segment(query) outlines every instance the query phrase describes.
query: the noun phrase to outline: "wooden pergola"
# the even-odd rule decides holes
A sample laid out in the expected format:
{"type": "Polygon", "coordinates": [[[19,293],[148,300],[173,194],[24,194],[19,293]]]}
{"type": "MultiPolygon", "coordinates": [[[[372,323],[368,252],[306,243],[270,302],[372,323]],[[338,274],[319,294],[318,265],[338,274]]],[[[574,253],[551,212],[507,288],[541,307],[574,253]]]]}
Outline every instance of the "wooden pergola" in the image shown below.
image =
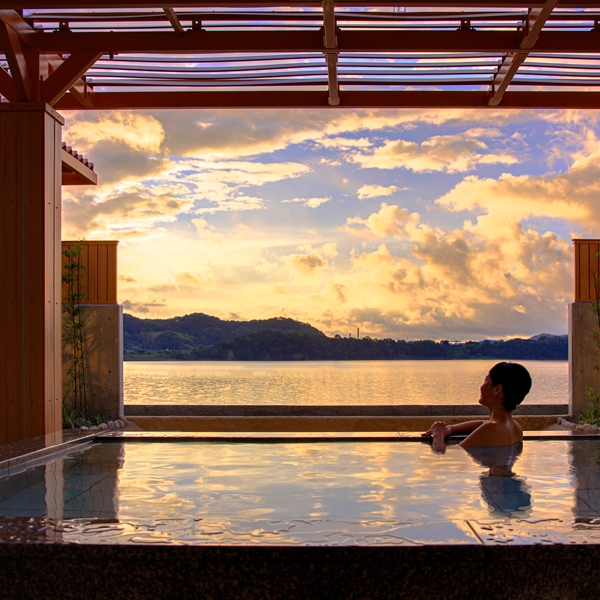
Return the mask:
{"type": "Polygon", "coordinates": [[[5,0],[0,11],[0,94],[9,102],[44,102],[57,109],[206,108],[217,107],[309,108],[335,106],[351,108],[416,107],[596,108],[600,101],[600,0],[549,0],[545,2],[502,0],[463,0],[459,3],[409,0],[400,6],[387,0],[363,1],[348,0],[235,2],[179,1],[176,8],[144,0],[113,2],[36,0],[19,2],[5,0]]]}
{"type": "Polygon", "coordinates": [[[95,183],[95,175],[80,157],[62,148],[62,119],[57,110],[103,110],[177,108],[491,108],[495,109],[594,108],[600,107],[600,0],[462,0],[458,3],[408,0],[404,2],[343,0],[224,1],[181,0],[174,6],[145,0],[101,1],[83,0],[0,1],[0,265],[0,328],[3,346],[0,356],[0,444],[45,433],[51,439],[61,428],[61,183],[95,183]]]}

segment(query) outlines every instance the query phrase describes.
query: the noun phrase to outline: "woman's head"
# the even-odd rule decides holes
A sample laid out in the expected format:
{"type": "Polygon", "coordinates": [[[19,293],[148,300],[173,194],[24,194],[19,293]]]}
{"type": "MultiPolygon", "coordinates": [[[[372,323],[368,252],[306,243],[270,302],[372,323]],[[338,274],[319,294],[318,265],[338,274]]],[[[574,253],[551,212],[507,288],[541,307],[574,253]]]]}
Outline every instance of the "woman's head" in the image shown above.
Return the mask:
{"type": "Polygon", "coordinates": [[[531,388],[532,383],[530,375],[526,368],[517,363],[509,362],[501,362],[492,367],[489,373],[491,380],[493,386],[501,385],[503,394],[503,405],[505,410],[512,411],[521,403],[531,388]]]}

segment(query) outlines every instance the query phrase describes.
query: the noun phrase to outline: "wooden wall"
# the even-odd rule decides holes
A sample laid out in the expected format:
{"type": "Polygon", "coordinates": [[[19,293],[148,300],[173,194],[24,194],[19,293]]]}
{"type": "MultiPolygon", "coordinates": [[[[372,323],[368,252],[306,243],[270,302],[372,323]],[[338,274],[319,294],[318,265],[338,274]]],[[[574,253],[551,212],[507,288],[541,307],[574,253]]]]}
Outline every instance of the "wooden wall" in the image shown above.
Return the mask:
{"type": "Polygon", "coordinates": [[[595,278],[600,276],[600,259],[596,256],[600,250],[600,240],[596,239],[574,239],[575,260],[575,302],[592,302],[598,299],[596,296],[595,278]]]}
{"type": "Polygon", "coordinates": [[[61,165],[62,117],[46,104],[23,103],[19,104],[0,103],[0,332],[2,346],[0,350],[0,444],[41,435],[53,436],[61,431],[62,372],[61,347],[62,316],[61,302],[61,165]]]}
{"type": "MultiPolygon", "coordinates": [[[[82,281],[83,292],[85,296],[81,303],[88,304],[117,304],[117,251],[118,241],[85,241],[81,243],[83,252],[79,260],[84,266],[82,281]]],[[[79,243],[75,241],[62,241],[62,249],[72,249],[79,243]]],[[[63,284],[62,295],[64,303],[66,292],[66,285],[63,284]]],[[[63,266],[68,259],[63,255],[63,266]]]]}

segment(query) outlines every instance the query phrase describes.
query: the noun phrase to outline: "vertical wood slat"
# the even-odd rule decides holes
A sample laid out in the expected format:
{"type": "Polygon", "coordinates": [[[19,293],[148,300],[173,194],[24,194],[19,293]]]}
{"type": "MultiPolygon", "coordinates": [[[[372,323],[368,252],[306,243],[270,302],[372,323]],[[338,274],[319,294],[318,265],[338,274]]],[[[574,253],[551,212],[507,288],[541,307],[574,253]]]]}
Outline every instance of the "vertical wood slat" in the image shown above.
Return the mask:
{"type": "Polygon", "coordinates": [[[117,301],[117,244],[107,245],[107,302],[112,303],[116,303],[117,301]]]}
{"type": "Polygon", "coordinates": [[[47,214],[46,182],[43,172],[46,166],[46,143],[47,129],[40,115],[33,113],[24,119],[24,140],[28,161],[37,167],[25,181],[23,198],[24,206],[24,228],[43,233],[37,237],[29,236],[23,250],[25,260],[26,278],[24,293],[24,350],[27,378],[24,383],[25,402],[23,415],[24,421],[24,437],[28,438],[44,432],[47,385],[46,379],[48,374],[42,365],[45,363],[47,344],[52,341],[48,337],[48,328],[53,324],[46,321],[48,299],[44,291],[47,275],[47,249],[52,237],[45,228],[45,221],[47,214]],[[43,377],[34,382],[30,380],[34,373],[44,373],[43,377]]]}
{"type": "MultiPolygon", "coordinates": [[[[84,287],[84,298],[82,303],[93,304],[117,304],[117,253],[118,241],[82,241],[81,243],[83,251],[80,261],[85,267],[82,279],[84,287]]],[[[62,249],[72,249],[79,243],[75,241],[62,241],[62,249]]],[[[63,284],[62,295],[64,303],[66,296],[66,285],[63,284]]],[[[63,257],[63,266],[67,258],[63,257]]]]}
{"type": "MultiPolygon", "coordinates": [[[[47,423],[46,430],[46,435],[53,430],[60,435],[62,434],[62,323],[62,300],[61,296],[62,264],[61,260],[62,248],[62,152],[62,135],[63,131],[62,124],[55,122],[54,127],[55,145],[58,155],[54,163],[55,172],[54,179],[54,196],[55,204],[54,209],[55,231],[53,266],[53,275],[55,307],[54,313],[55,323],[54,366],[58,397],[54,405],[53,426],[47,423]]],[[[62,438],[48,439],[49,444],[61,442],[62,438]]]]}
{"type": "Polygon", "coordinates": [[[23,285],[23,273],[21,250],[23,245],[22,226],[22,203],[18,201],[23,185],[24,174],[17,164],[24,155],[23,141],[21,133],[22,121],[18,115],[0,113],[0,135],[3,140],[12,140],[10,147],[5,143],[0,143],[0,174],[4,176],[0,188],[0,226],[2,233],[0,240],[0,255],[4,258],[3,271],[0,281],[0,314],[9,317],[2,320],[2,333],[5,354],[12,344],[13,360],[5,367],[2,360],[0,367],[0,443],[7,443],[24,434],[21,423],[21,408],[23,357],[22,339],[20,328],[22,321],[22,302],[14,301],[20,296],[23,285]],[[9,376],[8,369],[13,369],[16,376],[9,376]],[[5,174],[12,174],[12,177],[4,177],[5,174]]]}
{"type": "Polygon", "coordinates": [[[104,303],[107,301],[107,245],[98,245],[97,248],[96,288],[98,301],[104,303]]]}
{"type": "Polygon", "coordinates": [[[575,302],[591,302],[597,300],[595,289],[595,278],[600,276],[600,259],[598,259],[597,254],[600,250],[600,240],[596,239],[577,239],[572,241],[574,242],[575,258],[575,302]]]}
{"type": "Polygon", "coordinates": [[[87,251],[88,261],[86,273],[87,290],[87,302],[91,302],[91,298],[99,302],[98,293],[98,285],[97,287],[98,274],[97,253],[98,247],[95,243],[94,245],[87,245],[87,251]]]}

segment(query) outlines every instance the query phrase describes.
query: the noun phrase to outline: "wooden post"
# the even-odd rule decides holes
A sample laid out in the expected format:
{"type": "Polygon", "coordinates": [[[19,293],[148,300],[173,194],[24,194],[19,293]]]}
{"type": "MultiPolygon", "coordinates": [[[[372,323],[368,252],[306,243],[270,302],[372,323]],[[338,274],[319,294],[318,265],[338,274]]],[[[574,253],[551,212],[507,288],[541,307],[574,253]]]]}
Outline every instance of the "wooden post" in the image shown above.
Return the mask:
{"type": "Polygon", "coordinates": [[[596,239],[574,239],[575,286],[574,303],[569,306],[569,377],[570,399],[570,413],[576,418],[580,417],[582,411],[589,406],[588,390],[600,391],[600,371],[596,370],[596,365],[600,364],[600,356],[594,335],[598,331],[596,318],[591,308],[592,303],[597,300],[595,279],[600,276],[600,261],[596,255],[600,250],[600,240],[596,239]]]}
{"type": "Polygon", "coordinates": [[[0,266],[0,333],[2,345],[0,352],[0,444],[45,434],[51,437],[61,431],[61,332],[62,328],[61,293],[61,141],[63,118],[48,105],[41,103],[0,103],[0,266]]]}

